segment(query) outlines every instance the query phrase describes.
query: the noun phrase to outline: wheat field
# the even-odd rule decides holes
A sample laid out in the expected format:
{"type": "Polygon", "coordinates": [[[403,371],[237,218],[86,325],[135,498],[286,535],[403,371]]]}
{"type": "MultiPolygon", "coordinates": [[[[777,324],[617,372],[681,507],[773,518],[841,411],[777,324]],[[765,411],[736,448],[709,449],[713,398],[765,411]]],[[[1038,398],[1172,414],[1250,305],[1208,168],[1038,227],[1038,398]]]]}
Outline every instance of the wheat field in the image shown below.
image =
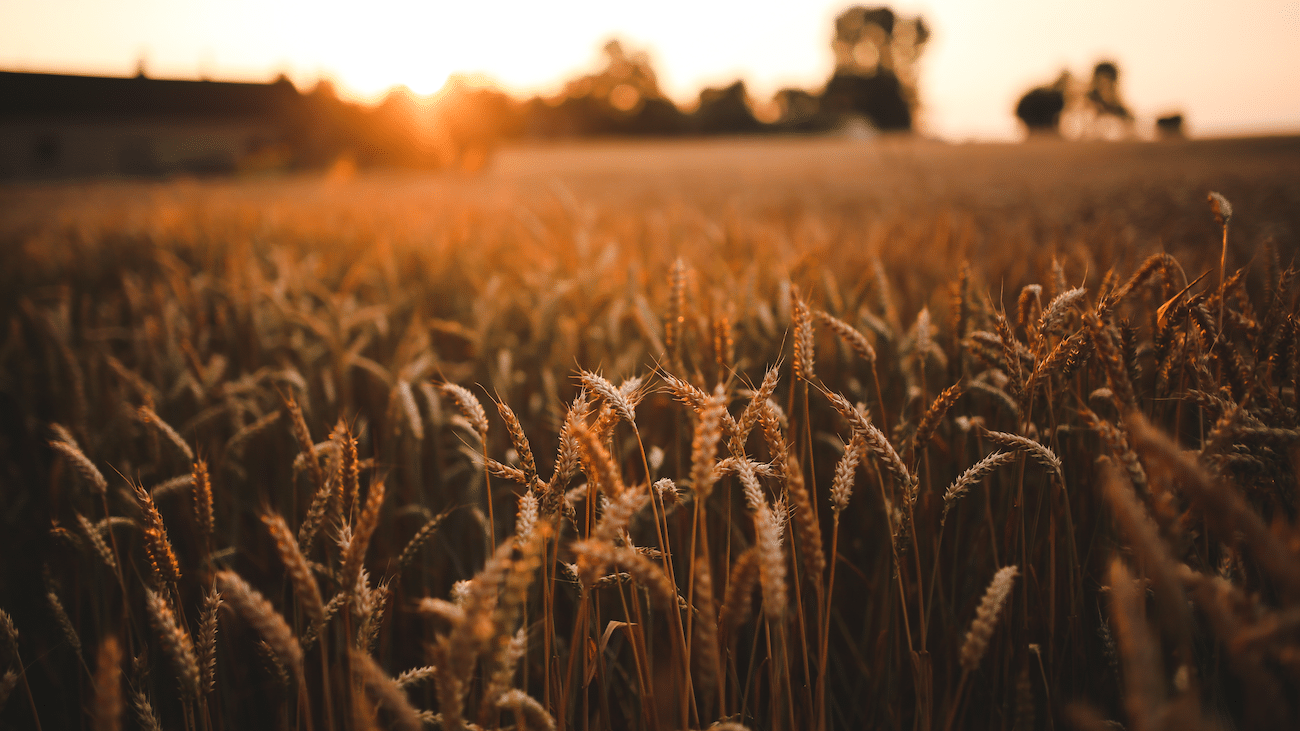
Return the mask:
{"type": "Polygon", "coordinates": [[[1300,531],[1297,527],[1300,347],[1294,262],[1300,226],[1300,138],[1144,144],[945,145],[911,141],[773,140],[569,145],[502,150],[485,173],[151,182],[111,181],[0,187],[0,611],[0,729],[864,729],[1275,729],[1300,725],[1300,531]]]}

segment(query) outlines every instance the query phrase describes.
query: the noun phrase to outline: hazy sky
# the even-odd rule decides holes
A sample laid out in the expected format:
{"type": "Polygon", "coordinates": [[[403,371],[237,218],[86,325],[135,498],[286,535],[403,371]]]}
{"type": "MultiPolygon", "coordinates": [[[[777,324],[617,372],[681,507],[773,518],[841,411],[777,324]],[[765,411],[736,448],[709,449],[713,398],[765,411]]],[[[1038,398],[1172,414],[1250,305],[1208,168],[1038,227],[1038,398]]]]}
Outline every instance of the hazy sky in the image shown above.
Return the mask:
{"type": "MultiPolygon", "coordinates": [[[[680,102],[693,99],[700,88],[744,78],[752,94],[763,100],[783,86],[814,88],[825,82],[832,65],[829,43],[836,14],[851,3],[826,1],[662,0],[656,3],[585,0],[470,2],[463,0],[336,2],[327,0],[0,0],[0,69],[131,75],[142,58],[150,76],[266,80],[283,71],[302,87],[327,74],[356,95],[372,95],[401,82],[424,94],[437,89],[452,71],[482,71],[516,92],[554,91],[564,78],[592,69],[602,41],[619,36],[627,47],[649,49],[665,92],[680,102]]],[[[1085,76],[1098,58],[1118,61],[1123,93],[1142,124],[1167,111],[1184,111],[1192,135],[1300,131],[1300,0],[918,0],[892,4],[898,12],[923,14],[935,34],[922,59],[923,130],[951,139],[1018,137],[1012,110],[1021,92],[1052,79],[1064,68],[1085,76]]]]}

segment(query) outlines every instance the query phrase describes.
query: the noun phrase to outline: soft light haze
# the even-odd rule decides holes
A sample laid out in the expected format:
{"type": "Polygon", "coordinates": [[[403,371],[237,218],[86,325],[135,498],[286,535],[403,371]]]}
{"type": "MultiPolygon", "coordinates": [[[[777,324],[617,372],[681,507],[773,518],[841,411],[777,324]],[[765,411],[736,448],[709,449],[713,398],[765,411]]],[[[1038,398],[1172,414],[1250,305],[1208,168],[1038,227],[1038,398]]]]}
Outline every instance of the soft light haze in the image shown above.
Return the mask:
{"type": "MultiPolygon", "coordinates": [[[[667,0],[654,5],[585,0],[480,3],[376,1],[366,4],[296,0],[113,0],[0,0],[0,69],[132,76],[141,60],[154,77],[267,80],[283,72],[305,89],[327,75],[354,97],[373,99],[395,83],[430,94],[454,71],[482,72],[516,93],[554,93],[565,79],[593,68],[604,40],[618,36],[628,48],[650,50],[663,90],[680,103],[692,103],[701,87],[745,79],[752,95],[762,101],[783,86],[819,87],[830,74],[833,18],[851,3],[667,0]]],[[[931,0],[892,4],[897,12],[923,15],[935,33],[922,59],[920,130],[949,139],[1008,139],[1020,136],[1012,111],[1019,95],[1033,85],[1050,81],[1064,68],[1083,76],[1102,57],[1119,62],[1123,94],[1144,128],[1166,111],[1184,111],[1191,135],[1209,136],[1300,131],[1300,1],[1256,0],[1241,2],[1114,0],[931,0]]]]}

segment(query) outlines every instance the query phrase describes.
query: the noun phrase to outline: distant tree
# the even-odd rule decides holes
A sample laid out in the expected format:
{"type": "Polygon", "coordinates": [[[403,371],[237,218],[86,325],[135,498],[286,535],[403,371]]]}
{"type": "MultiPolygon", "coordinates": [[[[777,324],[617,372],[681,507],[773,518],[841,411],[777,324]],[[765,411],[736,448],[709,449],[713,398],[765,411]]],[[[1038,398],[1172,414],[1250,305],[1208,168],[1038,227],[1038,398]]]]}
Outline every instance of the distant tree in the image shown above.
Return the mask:
{"type": "Polygon", "coordinates": [[[1087,100],[1096,110],[1100,114],[1108,115],[1125,120],[1131,120],[1132,116],[1127,107],[1120,98],[1118,87],[1119,70],[1115,62],[1103,61],[1095,66],[1090,87],[1087,93],[1087,100]]]}
{"type": "Polygon", "coordinates": [[[1066,106],[1068,92],[1070,85],[1070,77],[1068,72],[1063,72],[1054,84],[1034,88],[1027,92],[1020,98],[1015,111],[1016,115],[1025,126],[1031,135],[1059,134],[1062,114],[1066,106]]]}
{"type": "Polygon", "coordinates": [[[1034,88],[1024,94],[1018,102],[1015,112],[1030,134],[1059,133],[1072,138],[1095,139],[1119,139],[1132,136],[1134,119],[1119,91],[1119,68],[1113,61],[1103,61],[1096,64],[1087,84],[1076,82],[1066,70],[1051,84],[1034,88]]]}
{"type": "Polygon", "coordinates": [[[816,129],[817,117],[820,107],[820,100],[817,96],[803,89],[788,88],[779,90],[773,98],[777,109],[777,118],[776,125],[783,130],[796,131],[812,131],[816,129]]]}
{"type": "Polygon", "coordinates": [[[843,119],[853,116],[865,117],[875,128],[885,131],[911,131],[913,123],[912,110],[906,99],[906,93],[900,81],[891,71],[881,69],[869,77],[848,73],[836,73],[827,84],[821,98],[821,111],[835,118],[843,119]]]}
{"type": "Polygon", "coordinates": [[[1177,113],[1159,117],[1156,121],[1156,128],[1157,136],[1162,139],[1180,139],[1185,137],[1184,122],[1184,118],[1181,113],[1177,113]]]}
{"type": "Polygon", "coordinates": [[[921,17],[902,18],[887,7],[854,6],[838,15],[832,44],[836,65],[834,73],[821,95],[820,113],[838,120],[850,116],[863,116],[874,126],[883,130],[911,131],[919,103],[917,62],[930,36],[929,28],[921,17]]]}
{"type": "Polygon", "coordinates": [[[748,100],[744,81],[737,81],[728,86],[720,89],[709,88],[700,92],[698,108],[692,116],[693,130],[705,134],[750,134],[762,131],[765,127],[754,116],[748,100]]]}
{"type": "Polygon", "coordinates": [[[1103,61],[1096,64],[1088,89],[1084,97],[1084,113],[1083,136],[1093,138],[1119,138],[1132,136],[1134,117],[1122,100],[1119,90],[1119,68],[1113,61],[1103,61]]]}
{"type": "Polygon", "coordinates": [[[659,90],[656,74],[646,52],[627,52],[619,41],[611,40],[602,48],[606,65],[597,72],[568,81],[561,97],[547,100],[536,99],[528,104],[524,113],[526,132],[543,137],[578,135],[641,134],[667,135],[679,133],[685,129],[685,116],[659,90]]]}

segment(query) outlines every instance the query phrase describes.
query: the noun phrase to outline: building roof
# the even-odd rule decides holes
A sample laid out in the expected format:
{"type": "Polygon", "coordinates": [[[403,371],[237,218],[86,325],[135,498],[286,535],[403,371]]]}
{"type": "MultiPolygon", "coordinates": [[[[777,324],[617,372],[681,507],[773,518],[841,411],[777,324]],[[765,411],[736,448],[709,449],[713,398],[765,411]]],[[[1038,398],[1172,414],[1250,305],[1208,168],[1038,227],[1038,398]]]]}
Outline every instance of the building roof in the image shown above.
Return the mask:
{"type": "Polygon", "coordinates": [[[282,119],[299,108],[302,97],[291,83],[283,77],[269,84],[185,80],[154,79],[141,76],[126,78],[16,72],[0,72],[0,119],[151,120],[259,120],[282,119]]]}

